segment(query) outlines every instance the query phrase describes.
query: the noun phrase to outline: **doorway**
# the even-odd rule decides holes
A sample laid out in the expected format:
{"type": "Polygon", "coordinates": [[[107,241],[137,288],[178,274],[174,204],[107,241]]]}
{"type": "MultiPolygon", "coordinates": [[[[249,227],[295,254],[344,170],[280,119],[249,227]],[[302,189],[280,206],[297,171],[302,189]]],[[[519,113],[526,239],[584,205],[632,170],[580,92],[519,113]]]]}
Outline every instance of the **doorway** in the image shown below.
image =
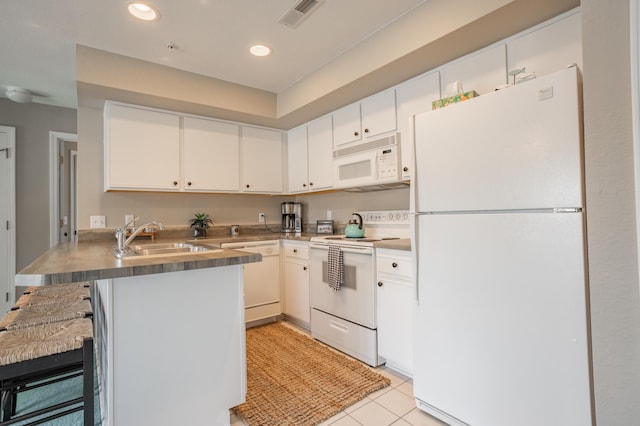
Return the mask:
{"type": "Polygon", "coordinates": [[[0,311],[3,315],[13,306],[15,299],[16,241],[16,231],[15,208],[16,203],[15,188],[15,128],[11,127],[0,126],[0,311]]]}
{"type": "Polygon", "coordinates": [[[77,134],[57,132],[50,132],[50,248],[62,242],[70,242],[77,241],[77,134]]]}

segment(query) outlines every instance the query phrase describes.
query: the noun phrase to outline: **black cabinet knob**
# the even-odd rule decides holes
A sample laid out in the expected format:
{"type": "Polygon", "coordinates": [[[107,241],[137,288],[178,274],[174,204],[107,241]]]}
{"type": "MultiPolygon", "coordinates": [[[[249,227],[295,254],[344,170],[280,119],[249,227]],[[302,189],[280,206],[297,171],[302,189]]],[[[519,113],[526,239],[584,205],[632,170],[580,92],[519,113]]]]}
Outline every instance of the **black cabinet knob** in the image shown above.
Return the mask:
{"type": "Polygon", "coordinates": [[[188,186],[191,186],[192,184],[192,183],[190,180],[188,183],[188,186]]]}
{"type": "Polygon", "coordinates": [[[357,132],[354,132],[354,136],[359,136],[359,132],[355,131],[357,132]]]}
{"type": "Polygon", "coordinates": [[[403,166],[403,171],[406,172],[410,169],[409,168],[405,166],[404,168],[403,166]]]}
{"type": "Polygon", "coordinates": [[[173,181],[173,185],[176,186],[178,185],[178,182],[177,181],[173,181]]]}
{"type": "Polygon", "coordinates": [[[248,184],[246,184],[246,188],[250,188],[250,185],[248,184]]]}
{"type": "Polygon", "coordinates": [[[303,270],[306,271],[307,269],[306,265],[305,267],[304,265],[303,270]]]}
{"type": "Polygon", "coordinates": [[[397,268],[398,266],[399,265],[395,262],[393,262],[392,265],[393,268],[397,268]]]}
{"type": "Polygon", "coordinates": [[[367,128],[365,128],[364,131],[365,133],[369,133],[369,129],[367,128]]]}
{"type": "Polygon", "coordinates": [[[383,282],[380,281],[376,284],[380,287],[384,286],[383,285],[383,282]]]}

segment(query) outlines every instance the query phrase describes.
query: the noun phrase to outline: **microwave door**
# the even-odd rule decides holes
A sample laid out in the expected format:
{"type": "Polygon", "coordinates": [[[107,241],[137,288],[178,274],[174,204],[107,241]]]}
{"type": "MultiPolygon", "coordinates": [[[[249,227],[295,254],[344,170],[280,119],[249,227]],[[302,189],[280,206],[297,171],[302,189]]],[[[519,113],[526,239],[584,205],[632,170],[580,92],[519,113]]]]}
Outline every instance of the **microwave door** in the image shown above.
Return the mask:
{"type": "Polygon", "coordinates": [[[334,160],[334,183],[336,188],[345,187],[349,187],[365,185],[369,185],[377,183],[376,164],[377,151],[373,151],[365,152],[352,155],[348,155],[334,160]]]}

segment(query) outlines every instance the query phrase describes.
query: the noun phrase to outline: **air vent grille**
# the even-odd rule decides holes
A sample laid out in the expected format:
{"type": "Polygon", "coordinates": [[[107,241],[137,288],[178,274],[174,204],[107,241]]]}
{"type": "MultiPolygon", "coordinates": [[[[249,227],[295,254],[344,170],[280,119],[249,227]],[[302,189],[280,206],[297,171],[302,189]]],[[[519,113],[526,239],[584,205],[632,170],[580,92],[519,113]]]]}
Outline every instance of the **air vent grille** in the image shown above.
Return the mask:
{"type": "Polygon", "coordinates": [[[298,0],[281,16],[278,22],[288,27],[296,28],[316,9],[317,9],[324,0],[298,0]]]}

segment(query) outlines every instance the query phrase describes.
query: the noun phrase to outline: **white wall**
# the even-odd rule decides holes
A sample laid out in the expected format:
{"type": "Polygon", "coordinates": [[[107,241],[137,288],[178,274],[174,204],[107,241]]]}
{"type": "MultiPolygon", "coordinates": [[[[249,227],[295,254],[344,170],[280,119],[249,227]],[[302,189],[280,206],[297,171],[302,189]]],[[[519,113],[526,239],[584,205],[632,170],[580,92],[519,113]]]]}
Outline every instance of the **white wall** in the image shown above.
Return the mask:
{"type": "Polygon", "coordinates": [[[637,425],[640,418],[640,313],[635,212],[634,165],[631,111],[629,56],[629,0],[582,0],[582,9],[584,72],[584,109],[586,193],[591,311],[593,370],[597,425],[637,425]]]}

